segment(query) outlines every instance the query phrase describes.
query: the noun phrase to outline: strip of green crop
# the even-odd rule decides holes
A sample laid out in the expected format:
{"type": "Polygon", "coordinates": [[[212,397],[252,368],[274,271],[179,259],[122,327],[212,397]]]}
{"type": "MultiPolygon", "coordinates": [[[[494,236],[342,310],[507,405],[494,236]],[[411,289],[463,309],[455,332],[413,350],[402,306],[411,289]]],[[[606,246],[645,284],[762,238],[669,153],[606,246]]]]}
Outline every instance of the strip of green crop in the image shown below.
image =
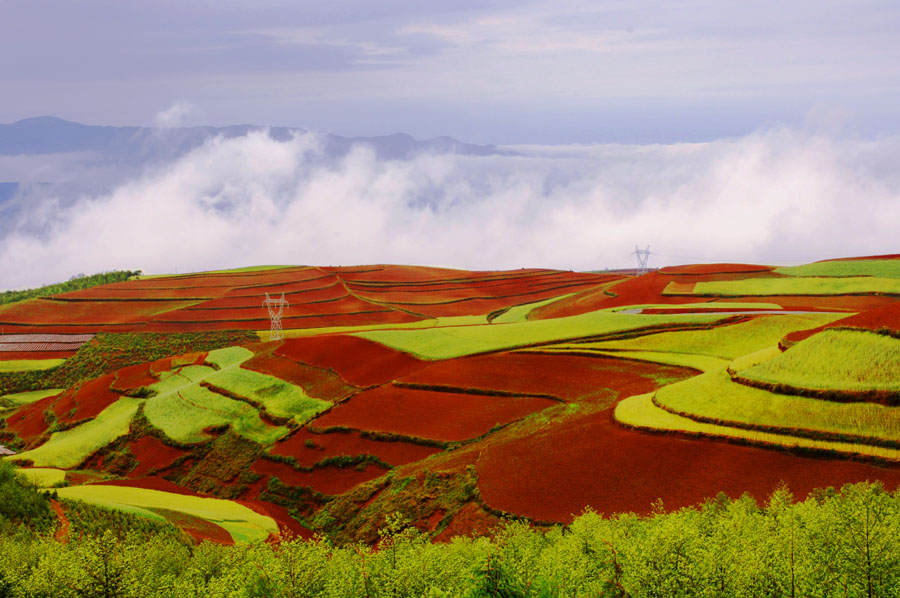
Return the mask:
{"type": "Polygon", "coordinates": [[[128,433],[131,421],[143,400],[127,397],[123,397],[105,409],[92,420],[65,431],[53,433],[48,441],[35,449],[10,457],[11,460],[31,460],[35,466],[52,467],[67,469],[77,466],[95,451],[105,446],[117,438],[128,433]]]}
{"type": "Polygon", "coordinates": [[[49,468],[42,468],[37,467],[33,468],[25,468],[19,469],[16,471],[38,487],[46,488],[64,482],[66,473],[63,469],[49,468]]]}
{"type": "Polygon", "coordinates": [[[0,396],[0,404],[7,404],[13,406],[19,406],[36,402],[44,398],[62,393],[66,389],[45,389],[47,390],[28,391],[0,396]]]}
{"type": "Polygon", "coordinates": [[[786,434],[804,431],[864,438],[875,443],[883,441],[900,443],[900,409],[867,402],[841,403],[803,397],[778,394],[732,382],[726,370],[720,369],[656,390],[655,400],[663,408],[691,418],[713,420],[724,425],[752,426],[776,429],[786,434]]]}
{"type": "Polygon", "coordinates": [[[36,359],[34,360],[10,360],[0,361],[0,372],[14,372],[37,371],[42,371],[54,368],[63,364],[67,360],[63,359],[36,359]]]}
{"type": "Polygon", "coordinates": [[[185,513],[215,523],[226,529],[236,542],[265,540],[270,534],[278,531],[276,523],[270,518],[259,514],[240,504],[227,500],[178,494],[148,489],[109,485],[83,485],[58,489],[59,496],[117,509],[135,512],[134,509],[150,510],[155,509],[163,509],[185,513]]]}
{"type": "MultiPolygon", "coordinates": [[[[783,278],[752,278],[740,280],[704,281],[696,283],[693,290],[693,295],[737,297],[760,296],[802,295],[822,296],[856,294],[881,294],[900,295],[900,279],[895,278],[875,277],[828,278],[824,277],[785,277],[783,278]]],[[[669,291],[671,284],[663,291],[664,295],[681,293],[669,291]]]]}
{"type": "Polygon", "coordinates": [[[900,340],[866,331],[848,330],[826,330],[800,342],[778,356],[741,372],[741,377],[752,381],[818,390],[861,391],[877,390],[900,391],[900,340]]]}
{"type": "Polygon", "coordinates": [[[710,301],[706,302],[702,302],[679,304],[639,304],[613,307],[606,310],[617,312],[638,310],[653,309],[681,310],[688,312],[694,310],[724,309],[736,311],[747,310],[779,310],[783,309],[781,305],[775,303],[733,302],[710,301]]]}
{"type": "Polygon", "coordinates": [[[493,320],[494,324],[519,322],[526,321],[529,315],[533,310],[548,304],[552,303],[572,297],[575,293],[571,293],[562,296],[558,296],[543,300],[520,305],[514,306],[493,320]]]}
{"type": "Polygon", "coordinates": [[[770,433],[700,422],[668,412],[653,404],[653,393],[629,397],[618,403],[614,413],[615,419],[622,424],[630,427],[658,432],[681,432],[691,435],[731,439],[764,446],[831,452],[848,455],[857,455],[895,461],[900,460],[900,450],[855,443],[815,440],[809,438],[770,433]]]}
{"type": "Polygon", "coordinates": [[[532,345],[609,334],[633,331],[660,326],[699,325],[711,325],[730,317],[719,314],[656,315],[626,314],[603,311],[589,313],[555,319],[475,326],[413,330],[391,330],[362,332],[355,335],[428,359],[444,359],[479,353],[525,347],[532,345]]]}
{"type": "MultiPolygon", "coordinates": [[[[704,330],[689,330],[657,333],[630,339],[598,342],[585,345],[595,349],[654,351],[703,355],[732,359],[775,345],[787,334],[796,331],[814,328],[832,322],[845,316],[847,314],[816,313],[818,314],[775,314],[758,316],[751,320],[727,326],[722,326],[704,330]]],[[[580,342],[571,346],[579,346],[580,342]]]]}
{"type": "Polygon", "coordinates": [[[891,260],[855,260],[820,262],[798,266],[777,268],[773,271],[781,275],[808,277],[822,276],[833,277],[858,276],[870,276],[886,278],[900,278],[900,258],[891,260]]]}

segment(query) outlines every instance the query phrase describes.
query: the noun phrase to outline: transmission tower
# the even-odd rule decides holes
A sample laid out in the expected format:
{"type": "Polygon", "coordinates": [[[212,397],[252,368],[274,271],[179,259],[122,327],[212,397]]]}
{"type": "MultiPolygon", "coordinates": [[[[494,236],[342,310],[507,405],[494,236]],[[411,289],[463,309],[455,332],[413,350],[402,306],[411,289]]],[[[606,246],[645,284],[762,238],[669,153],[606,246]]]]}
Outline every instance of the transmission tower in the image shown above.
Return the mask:
{"type": "Polygon", "coordinates": [[[637,276],[645,275],[649,270],[647,265],[650,254],[649,245],[646,249],[640,250],[636,244],[635,247],[635,251],[631,253],[637,257],[638,265],[636,272],[637,276]]]}
{"type": "Polygon", "coordinates": [[[289,306],[284,297],[284,293],[278,298],[272,298],[266,292],[266,299],[262,302],[263,306],[267,308],[270,319],[270,341],[283,339],[283,332],[281,318],[285,308],[289,306]]]}

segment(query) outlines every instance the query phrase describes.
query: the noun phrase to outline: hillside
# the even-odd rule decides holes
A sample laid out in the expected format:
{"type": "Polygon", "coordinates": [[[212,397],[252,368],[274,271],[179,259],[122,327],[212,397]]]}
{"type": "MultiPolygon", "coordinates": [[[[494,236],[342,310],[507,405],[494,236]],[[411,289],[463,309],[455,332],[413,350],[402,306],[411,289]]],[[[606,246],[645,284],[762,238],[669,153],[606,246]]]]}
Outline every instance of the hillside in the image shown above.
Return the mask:
{"type": "Polygon", "coordinates": [[[54,294],[40,293],[0,306],[0,443],[16,452],[7,458],[40,485],[57,489],[62,519],[85,503],[109,507],[198,540],[234,543],[291,533],[306,538],[321,533],[337,544],[376,541],[393,513],[433,540],[484,533],[509,515],[543,526],[570,522],[587,508],[606,514],[689,507],[721,493],[764,500],[783,482],[801,500],[817,488],[878,480],[891,490],[900,484],[900,268],[896,257],[823,262],[795,268],[734,264],[680,266],[640,276],[533,269],[481,272],[392,265],[341,267],[275,266],[171,276],[146,276],[54,294]],[[266,295],[284,300],[283,339],[271,338],[266,295]]]}

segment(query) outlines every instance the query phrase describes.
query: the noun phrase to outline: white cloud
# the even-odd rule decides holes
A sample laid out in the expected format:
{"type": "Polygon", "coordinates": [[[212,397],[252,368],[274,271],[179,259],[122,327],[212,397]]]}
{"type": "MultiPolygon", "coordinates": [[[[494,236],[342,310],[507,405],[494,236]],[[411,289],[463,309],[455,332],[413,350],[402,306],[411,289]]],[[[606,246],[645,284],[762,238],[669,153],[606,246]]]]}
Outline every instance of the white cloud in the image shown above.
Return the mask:
{"type": "Polygon", "coordinates": [[[378,161],[371,150],[360,145],[338,162],[323,161],[318,138],[308,134],[280,143],[259,132],[235,139],[216,139],[166,167],[149,172],[103,196],[85,197],[71,205],[42,212],[43,226],[17,230],[0,239],[0,287],[13,288],[63,280],[75,273],[136,267],[148,272],[178,272],[268,263],[320,265],[386,263],[450,265],[478,269],[541,267],[588,269],[631,265],[634,243],[651,246],[651,266],[707,260],[783,263],[850,255],[896,252],[896,225],[900,218],[900,137],[871,141],[843,140],[778,128],[738,139],[696,144],[657,145],[521,146],[522,156],[422,155],[407,161],[378,161]]]}
{"type": "Polygon", "coordinates": [[[155,115],[153,120],[154,126],[161,128],[172,128],[192,125],[196,121],[200,114],[199,108],[189,102],[180,101],[174,103],[168,108],[159,112],[155,115]]]}

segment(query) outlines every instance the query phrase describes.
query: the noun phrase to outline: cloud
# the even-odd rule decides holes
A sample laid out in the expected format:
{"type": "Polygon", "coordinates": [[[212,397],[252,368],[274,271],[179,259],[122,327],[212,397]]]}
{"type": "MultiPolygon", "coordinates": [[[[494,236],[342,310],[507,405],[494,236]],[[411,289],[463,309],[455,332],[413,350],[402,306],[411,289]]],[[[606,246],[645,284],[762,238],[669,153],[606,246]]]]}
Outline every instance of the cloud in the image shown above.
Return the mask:
{"type": "Polygon", "coordinates": [[[66,279],[74,273],[138,267],[147,272],[181,272],[259,264],[313,264],[405,263],[487,269],[530,267],[597,269],[632,265],[634,244],[651,245],[650,266],[709,260],[788,263],[842,256],[896,252],[896,225],[900,217],[900,136],[871,141],[840,139],[789,129],[772,129],[736,139],[693,144],[649,145],[517,146],[520,156],[421,155],[405,161],[378,161],[370,148],[360,145],[339,161],[325,160],[320,139],[311,133],[278,142],[262,131],[231,139],[217,138],[168,165],[151,170],[104,195],[87,196],[67,205],[35,202],[28,229],[18,228],[0,239],[0,288],[16,288],[66,279]]]}
{"type": "Polygon", "coordinates": [[[198,107],[188,102],[181,101],[173,104],[168,108],[157,113],[154,117],[154,126],[161,128],[171,128],[187,126],[192,124],[200,116],[200,111],[198,107]]]}

